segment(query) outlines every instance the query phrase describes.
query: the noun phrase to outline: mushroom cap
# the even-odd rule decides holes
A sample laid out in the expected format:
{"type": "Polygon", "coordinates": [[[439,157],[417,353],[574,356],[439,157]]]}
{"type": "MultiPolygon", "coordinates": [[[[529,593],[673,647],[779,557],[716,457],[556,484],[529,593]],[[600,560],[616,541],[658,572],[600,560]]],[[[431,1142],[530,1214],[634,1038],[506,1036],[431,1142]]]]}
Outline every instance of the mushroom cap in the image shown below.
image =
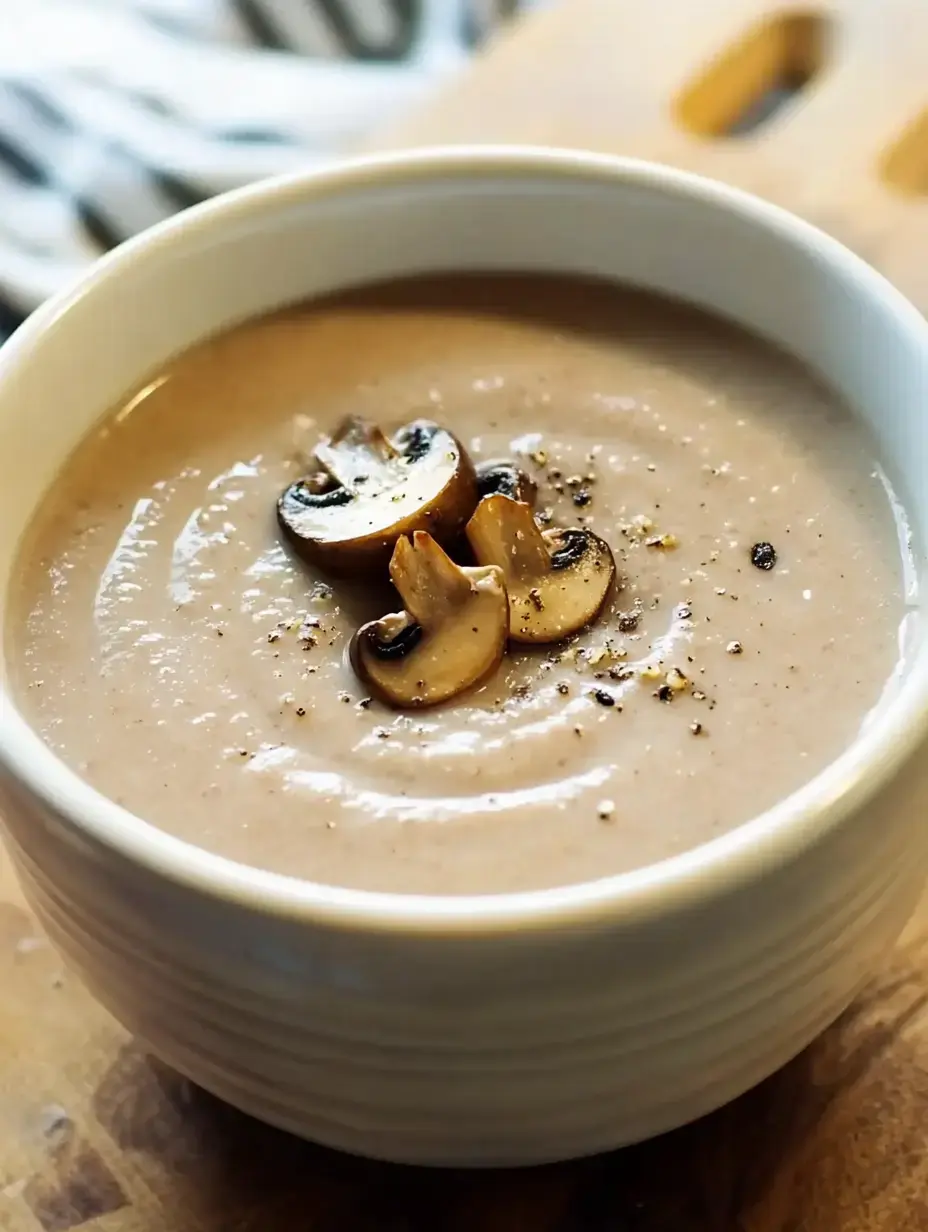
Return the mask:
{"type": "Polygon", "coordinates": [[[426,529],[440,542],[451,542],[460,532],[479,500],[474,468],[463,446],[451,432],[428,420],[413,420],[388,439],[378,427],[356,418],[347,419],[332,437],[322,440],[313,452],[321,470],[286,487],[277,504],[278,522],[285,537],[303,559],[333,574],[371,573],[386,567],[399,536],[426,529]]]}
{"type": "Polygon", "coordinates": [[[465,530],[475,558],[480,564],[495,564],[503,571],[510,607],[510,640],[521,643],[548,643],[560,641],[593,622],[599,616],[617,576],[613,553],[605,541],[585,528],[552,529],[542,532],[535,523],[530,506],[499,494],[482,499],[465,530]]]}
{"type": "Polygon", "coordinates": [[[378,699],[396,708],[421,708],[442,703],[479,683],[500,664],[508,641],[509,609],[502,571],[494,566],[463,568],[455,564],[429,534],[417,530],[411,538],[398,539],[390,565],[391,576],[405,604],[404,610],[364,624],[354,635],[348,652],[355,672],[378,699]]]}
{"type": "Polygon", "coordinates": [[[537,483],[510,459],[499,459],[480,462],[476,467],[476,472],[478,492],[481,499],[491,495],[504,495],[534,507],[537,496],[537,483]]]}

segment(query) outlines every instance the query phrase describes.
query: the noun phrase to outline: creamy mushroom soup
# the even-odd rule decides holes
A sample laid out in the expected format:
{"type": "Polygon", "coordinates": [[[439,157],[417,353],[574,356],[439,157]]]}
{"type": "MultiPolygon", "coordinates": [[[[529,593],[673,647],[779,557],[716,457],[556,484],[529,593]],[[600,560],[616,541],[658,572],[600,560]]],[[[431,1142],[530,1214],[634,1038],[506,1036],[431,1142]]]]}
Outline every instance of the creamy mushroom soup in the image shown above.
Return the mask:
{"type": "Polygon", "coordinates": [[[784,355],[691,309],[595,283],[528,277],[442,277],[365,290],[259,319],[191,349],[133,391],[76,452],[47,496],[22,549],[8,656],[22,708],[53,749],[103,793],[166,831],[242,862],[327,883],[380,890],[453,894],[548,887],[632,869],[710,840],[798,789],[852,741],[897,670],[903,563],[892,495],[866,435],[827,391],[784,355]],[[386,470],[378,512],[362,492],[370,469],[332,456],[347,431],[361,434],[386,467],[419,465],[437,426],[458,441],[432,459],[441,476],[395,502],[420,528],[392,560],[400,594],[388,585],[387,557],[358,550],[365,518],[374,530],[389,523],[386,470]],[[294,483],[306,508],[352,500],[353,521],[284,525],[294,483]],[[456,467],[476,467],[489,501],[469,523],[478,494],[456,467]],[[454,517],[427,522],[438,492],[452,490],[454,517]],[[505,552],[530,542],[532,565],[507,569],[505,552]],[[328,560],[302,554],[314,534],[328,560]],[[584,579],[576,561],[602,561],[584,579]],[[487,461],[509,477],[485,479],[487,461]],[[384,669],[400,653],[403,672],[384,669]]]}

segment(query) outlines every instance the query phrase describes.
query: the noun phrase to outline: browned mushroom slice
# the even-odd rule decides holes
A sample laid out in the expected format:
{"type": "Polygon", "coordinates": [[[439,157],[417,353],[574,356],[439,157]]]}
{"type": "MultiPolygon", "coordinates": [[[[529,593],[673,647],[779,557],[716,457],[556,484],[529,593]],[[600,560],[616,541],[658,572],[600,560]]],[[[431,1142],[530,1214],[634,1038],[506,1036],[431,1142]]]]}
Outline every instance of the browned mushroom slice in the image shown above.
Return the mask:
{"type": "Polygon", "coordinates": [[[459,567],[427,532],[415,531],[411,540],[404,536],[397,541],[390,564],[390,574],[404,604],[404,610],[365,624],[354,634],[349,651],[353,669],[375,696],[395,708],[421,708],[444,702],[478,683],[498,666],[506,649],[510,613],[501,569],[494,567],[459,567]]]}
{"type": "Polygon", "coordinates": [[[600,613],[616,575],[615,559],[607,543],[588,530],[576,528],[541,531],[536,525],[530,506],[498,494],[481,500],[465,531],[476,560],[483,565],[494,564],[502,568],[510,603],[510,639],[520,643],[546,643],[559,641],[591,623],[600,613]]]}
{"type": "Polygon", "coordinates": [[[451,433],[429,420],[413,421],[388,438],[378,426],[357,418],[347,419],[332,437],[322,440],[313,452],[320,470],[286,488],[277,502],[278,521],[286,538],[301,557],[325,570],[339,574],[370,573],[386,567],[399,536],[424,528],[440,542],[451,542],[460,532],[479,499],[474,468],[461,444],[451,433]]]}
{"type": "Polygon", "coordinates": [[[481,498],[492,495],[504,495],[534,507],[537,494],[537,486],[534,480],[509,459],[480,462],[476,468],[478,492],[481,498]]]}

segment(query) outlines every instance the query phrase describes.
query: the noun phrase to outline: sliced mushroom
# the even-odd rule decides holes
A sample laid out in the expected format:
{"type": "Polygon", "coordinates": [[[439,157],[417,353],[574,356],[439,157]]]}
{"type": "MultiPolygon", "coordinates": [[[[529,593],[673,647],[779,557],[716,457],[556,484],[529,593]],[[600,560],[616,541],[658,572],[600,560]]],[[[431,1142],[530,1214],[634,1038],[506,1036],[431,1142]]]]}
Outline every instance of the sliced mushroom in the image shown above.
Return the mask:
{"type": "Polygon", "coordinates": [[[278,521],[284,534],[300,557],[330,572],[342,574],[369,573],[386,567],[399,536],[424,528],[442,543],[454,540],[473,511],[479,498],[474,468],[464,448],[452,434],[429,420],[414,420],[388,438],[378,426],[358,418],[348,418],[330,438],[323,439],[313,451],[320,470],[286,488],[277,504],[278,521]]]}
{"type": "Polygon", "coordinates": [[[591,623],[600,613],[616,575],[615,559],[607,543],[590,531],[582,528],[539,530],[529,505],[497,494],[481,500],[465,531],[478,564],[499,566],[503,572],[510,604],[510,639],[523,643],[546,643],[559,641],[591,623]]]}
{"type": "Polygon", "coordinates": [[[446,701],[479,682],[500,664],[508,639],[509,609],[502,571],[495,567],[459,567],[428,533],[415,530],[411,540],[404,536],[397,541],[390,564],[390,574],[403,602],[404,610],[365,624],[355,634],[349,647],[352,667],[374,695],[395,708],[420,708],[446,701]]]}
{"type": "Polygon", "coordinates": [[[481,462],[476,468],[478,491],[481,498],[492,495],[504,495],[534,507],[537,494],[536,482],[509,459],[481,462]]]}

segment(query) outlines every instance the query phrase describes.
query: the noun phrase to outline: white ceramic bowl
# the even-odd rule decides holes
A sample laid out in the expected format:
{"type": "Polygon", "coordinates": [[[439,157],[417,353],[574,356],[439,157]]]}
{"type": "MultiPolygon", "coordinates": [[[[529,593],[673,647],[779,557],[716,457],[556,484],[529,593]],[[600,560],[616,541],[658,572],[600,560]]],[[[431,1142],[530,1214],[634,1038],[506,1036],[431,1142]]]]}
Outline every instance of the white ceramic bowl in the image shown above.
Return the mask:
{"type": "MultiPolygon", "coordinates": [[[[928,707],[928,655],[916,615],[899,686],[852,748],[807,787],[739,829],[688,853],[633,873],[549,891],[470,898],[403,897],[315,885],[243,867],[170,838],[96,793],[52,755],[5,695],[0,696],[0,804],[24,888],[56,944],[108,1008],[178,1071],[256,1116],[334,1146],[394,1160],[473,1165],[535,1162],[594,1152],[657,1133],[705,1113],[753,1085],[798,1052],[850,1001],[902,928],[921,888],[928,850],[923,773],[928,707]]],[[[928,533],[928,324],[878,275],[835,242],[775,208],[719,185],[659,167],[574,152],[459,148],[368,159],[235,192],[143,235],[99,264],[72,290],[38,312],[0,354],[0,587],[6,588],[18,540],[38,500],[72,447],[105,410],[166,359],[205,335],[288,302],[370,279],[444,268],[516,268],[604,275],[679,295],[728,315],[782,344],[819,370],[870,424],[907,497],[920,563],[928,533]]]]}

